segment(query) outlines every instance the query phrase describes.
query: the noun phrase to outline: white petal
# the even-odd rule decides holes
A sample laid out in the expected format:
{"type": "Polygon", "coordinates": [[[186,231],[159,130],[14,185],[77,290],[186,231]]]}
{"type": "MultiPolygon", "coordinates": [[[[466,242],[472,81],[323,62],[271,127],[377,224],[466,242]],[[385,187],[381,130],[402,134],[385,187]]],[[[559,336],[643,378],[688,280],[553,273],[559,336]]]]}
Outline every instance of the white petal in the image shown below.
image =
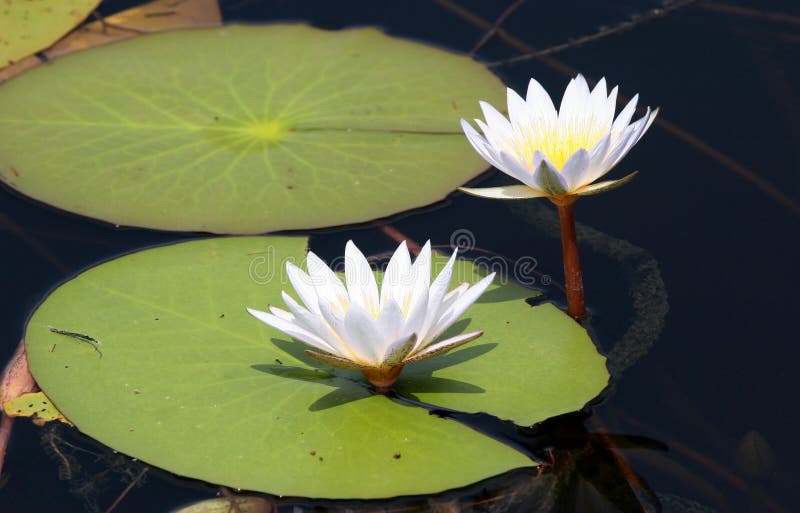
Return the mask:
{"type": "Polygon", "coordinates": [[[348,241],[346,245],[345,254],[345,275],[347,286],[349,301],[360,305],[374,316],[376,316],[380,310],[378,290],[374,274],[367,260],[363,254],[352,241],[348,241]]]}
{"type": "Polygon", "coordinates": [[[485,137],[481,135],[465,120],[461,118],[461,126],[468,140],[475,150],[491,165],[499,168],[497,154],[498,152],[486,139],[485,137]]]}
{"type": "Polygon", "coordinates": [[[345,287],[337,275],[317,256],[313,252],[309,251],[307,255],[307,267],[315,290],[320,302],[324,302],[343,313],[347,310],[349,303],[347,291],[345,287]]]}
{"type": "Polygon", "coordinates": [[[442,303],[449,287],[458,250],[455,249],[444,268],[435,278],[429,289],[426,317],[422,327],[416,331],[418,340],[425,344],[427,337],[425,336],[438,319],[442,303]]]}
{"type": "MultiPolygon", "coordinates": [[[[406,317],[403,335],[407,337],[413,334],[419,334],[423,327],[429,313],[429,299],[427,293],[417,303],[412,306],[406,317]]],[[[417,344],[421,344],[424,340],[420,338],[417,338],[417,344]]]]}
{"type": "MultiPolygon", "coordinates": [[[[475,122],[483,132],[489,146],[487,148],[491,149],[491,153],[498,162],[500,161],[500,153],[503,152],[514,154],[518,151],[514,141],[513,136],[500,133],[489,126],[480,119],[476,119],[475,122]]],[[[496,163],[492,163],[497,167],[502,169],[502,165],[498,166],[496,163]]]]}
{"type": "Polygon", "coordinates": [[[617,134],[612,133],[612,138],[610,147],[603,162],[603,167],[609,169],[618,159],[627,145],[627,144],[639,127],[635,123],[625,127],[623,131],[617,134]]]}
{"type": "Polygon", "coordinates": [[[426,345],[434,341],[449,324],[445,325],[443,329],[439,329],[443,318],[450,308],[461,295],[469,289],[469,284],[464,282],[452,290],[443,297],[439,306],[435,311],[432,307],[429,312],[431,323],[426,322],[424,340],[422,336],[418,337],[424,342],[420,345],[426,345]]]}
{"type": "Polygon", "coordinates": [[[458,296],[443,314],[430,334],[428,335],[429,339],[434,339],[439,336],[442,332],[456,321],[485,291],[492,282],[495,276],[495,272],[487,276],[458,296]]]}
{"type": "Polygon", "coordinates": [[[298,295],[305,305],[307,309],[315,313],[319,313],[318,298],[315,288],[313,286],[313,282],[310,276],[292,263],[287,262],[286,267],[287,275],[293,287],[298,295]]]}
{"type": "Polygon", "coordinates": [[[350,305],[344,320],[344,333],[342,338],[350,351],[356,356],[356,360],[360,363],[367,363],[376,365],[380,364],[387,346],[392,340],[387,340],[384,333],[379,330],[377,321],[359,305],[350,305]]]}
{"type": "Polygon", "coordinates": [[[589,169],[590,160],[588,151],[584,149],[580,149],[571,156],[564,164],[560,174],[565,179],[569,192],[586,184],[585,178],[589,169]]]}
{"type": "Polygon", "coordinates": [[[583,118],[589,107],[590,92],[587,84],[583,76],[579,74],[568,85],[562,98],[558,119],[558,130],[562,134],[581,133],[583,128],[583,118]]]}
{"type": "Polygon", "coordinates": [[[609,169],[613,168],[630,150],[643,135],[646,130],[650,125],[652,121],[649,107],[648,107],[645,115],[629,127],[631,131],[628,136],[623,145],[620,145],[613,153],[613,157],[610,153],[606,162],[610,162],[609,169]]]}
{"type": "Polygon", "coordinates": [[[534,188],[527,185],[510,185],[506,186],[483,188],[471,188],[459,187],[459,190],[472,195],[496,199],[523,199],[543,197],[549,196],[549,194],[534,188]]]}
{"type": "Polygon", "coordinates": [[[483,137],[491,148],[496,152],[499,152],[501,148],[505,147],[507,141],[501,137],[487,125],[485,121],[477,118],[473,120],[480,129],[483,134],[483,137]]]}
{"type": "Polygon", "coordinates": [[[395,340],[403,336],[406,322],[400,307],[393,298],[389,298],[384,306],[376,320],[377,328],[386,339],[395,340]]]}
{"type": "Polygon", "coordinates": [[[430,345],[412,353],[406,360],[406,363],[422,360],[434,356],[445,353],[453,349],[478,338],[483,334],[483,331],[476,331],[458,335],[430,345]]]}
{"type": "Polygon", "coordinates": [[[611,120],[607,119],[607,104],[608,98],[605,78],[602,78],[591,92],[585,104],[585,108],[577,114],[575,119],[576,133],[581,134],[586,138],[587,144],[593,144],[609,130],[611,125],[611,120]]]}
{"type": "Polygon", "coordinates": [[[500,152],[498,155],[500,165],[496,166],[503,172],[529,186],[535,186],[534,175],[534,171],[521,162],[514,156],[504,152],[500,152]]]}
{"type": "Polygon", "coordinates": [[[387,300],[391,297],[402,306],[411,287],[409,276],[411,265],[411,258],[404,240],[398,247],[391,258],[386,268],[381,287],[380,298],[381,306],[385,305],[387,300]]]}
{"type": "Polygon", "coordinates": [[[513,128],[518,137],[528,137],[530,132],[530,118],[528,104],[513,90],[507,87],[507,98],[509,117],[513,128]]]}
{"type": "Polygon", "coordinates": [[[619,87],[615,86],[610,93],[607,99],[604,108],[600,112],[604,111],[604,115],[602,117],[602,124],[604,127],[604,131],[610,131],[613,123],[614,118],[614,114],[616,110],[616,104],[618,93],[618,88],[619,87]]]}
{"type": "MultiPolygon", "coordinates": [[[[337,349],[340,345],[338,341],[338,336],[334,334],[330,327],[321,315],[309,312],[301,306],[290,296],[284,292],[282,292],[283,299],[287,306],[292,312],[295,318],[294,322],[299,326],[316,335],[326,343],[328,347],[326,350],[338,355],[341,350],[337,349]]],[[[274,311],[277,309],[271,308],[272,314],[279,315],[274,311]]]]}
{"type": "Polygon", "coordinates": [[[606,156],[608,152],[610,145],[611,139],[611,135],[612,134],[608,133],[600,139],[594,146],[594,147],[589,150],[590,166],[602,163],[606,156]]]}
{"type": "Polygon", "coordinates": [[[487,142],[485,144],[479,142],[478,144],[483,144],[482,146],[473,146],[480,155],[490,164],[500,170],[507,173],[504,169],[505,165],[501,161],[501,154],[502,152],[487,142]]]}
{"type": "Polygon", "coordinates": [[[607,133],[590,151],[589,156],[590,161],[588,165],[588,169],[584,177],[582,186],[593,182],[597,179],[605,174],[610,170],[603,166],[611,144],[611,133],[607,133]]]}
{"type": "Polygon", "coordinates": [[[465,292],[470,288],[469,283],[466,282],[462,283],[446,294],[442,300],[439,311],[437,313],[439,317],[461,296],[465,292]]]}
{"type": "Polygon", "coordinates": [[[551,132],[556,126],[558,115],[552,100],[549,95],[541,85],[535,80],[532,77],[528,86],[526,99],[536,131],[546,133],[551,132]]]}
{"type": "Polygon", "coordinates": [[[411,278],[413,282],[411,294],[411,304],[413,305],[422,298],[427,302],[428,292],[430,286],[431,262],[431,247],[429,239],[422,247],[411,268],[411,278]]]}
{"type": "Polygon", "coordinates": [[[620,112],[612,125],[611,132],[619,135],[628,126],[632,117],[635,112],[639,96],[637,93],[633,97],[620,112]]]}
{"type": "Polygon", "coordinates": [[[607,86],[605,78],[603,76],[598,82],[590,93],[588,114],[591,116],[595,116],[598,121],[601,119],[601,113],[605,114],[608,96],[607,91],[607,86]]]}
{"type": "Polygon", "coordinates": [[[334,311],[331,306],[324,302],[320,304],[320,310],[322,318],[329,331],[323,339],[336,350],[336,354],[349,359],[356,360],[357,356],[352,351],[347,341],[347,335],[344,323],[344,313],[339,311],[334,311]]]}
{"type": "Polygon", "coordinates": [[[273,306],[269,306],[269,312],[276,316],[280,318],[291,322],[295,322],[295,316],[289,312],[273,306]]]}
{"type": "Polygon", "coordinates": [[[475,121],[485,134],[487,141],[487,145],[481,148],[477,147],[483,143],[478,140],[470,140],[470,141],[482,157],[498,169],[518,180],[528,185],[533,185],[532,179],[533,169],[528,167],[526,162],[524,162],[524,157],[520,155],[520,149],[512,137],[502,137],[480,120],[476,119],[475,121]]]}
{"type": "Polygon", "coordinates": [[[479,102],[479,103],[485,118],[486,122],[493,133],[507,141],[511,141],[513,133],[509,120],[491,105],[484,101],[479,102]]]}
{"type": "Polygon", "coordinates": [[[319,349],[326,351],[330,351],[330,346],[316,335],[298,326],[292,322],[286,320],[269,313],[247,308],[248,312],[259,320],[275,329],[279,330],[289,336],[319,349]]]}
{"type": "Polygon", "coordinates": [[[655,107],[657,108],[653,109],[648,120],[644,131],[642,135],[648,131],[651,125],[652,125],[660,111],[660,107],[655,107]]]}

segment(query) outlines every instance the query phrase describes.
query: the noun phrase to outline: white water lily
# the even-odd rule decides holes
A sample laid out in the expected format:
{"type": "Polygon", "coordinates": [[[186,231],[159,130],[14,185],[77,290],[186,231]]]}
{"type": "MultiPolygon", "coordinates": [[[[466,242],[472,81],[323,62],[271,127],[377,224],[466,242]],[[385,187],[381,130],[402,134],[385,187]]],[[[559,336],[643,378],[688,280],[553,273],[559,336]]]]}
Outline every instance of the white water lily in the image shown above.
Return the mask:
{"type": "Polygon", "coordinates": [[[614,87],[608,96],[604,77],[591,92],[586,81],[580,74],[567,85],[558,112],[548,94],[536,80],[531,78],[525,100],[509,87],[507,94],[509,120],[486,102],[480,103],[486,121],[474,120],[484,134],[479,134],[466,120],[461,120],[462,128],[473,147],[490,164],[525,184],[488,188],[460,188],[465,192],[479,196],[503,199],[517,199],[541,197],[556,198],[594,194],[620,186],[633,178],[636,171],[621,179],[593,183],[612,169],[642,137],[657,115],[657,109],[652,112],[648,106],[645,116],[634,122],[630,123],[638,101],[638,94],[633,97],[614,120],[618,87],[614,87]]]}
{"type": "Polygon", "coordinates": [[[431,246],[427,241],[413,264],[405,242],[401,243],[388,263],[379,291],[375,277],[366,258],[351,240],[347,242],[345,254],[345,284],[313,251],[307,254],[308,274],[289,262],[286,266],[288,276],[303,306],[284,291],[282,297],[289,311],[270,306],[269,313],[248,308],[249,313],[268,325],[312,347],[305,352],[310,356],[333,366],[361,371],[380,393],[384,393],[396,380],[404,365],[444,353],[479,337],[483,331],[468,332],[438,341],[438,337],[459,318],[493,281],[494,272],[470,287],[466,282],[448,292],[456,255],[454,251],[446,266],[431,283],[431,246]]]}

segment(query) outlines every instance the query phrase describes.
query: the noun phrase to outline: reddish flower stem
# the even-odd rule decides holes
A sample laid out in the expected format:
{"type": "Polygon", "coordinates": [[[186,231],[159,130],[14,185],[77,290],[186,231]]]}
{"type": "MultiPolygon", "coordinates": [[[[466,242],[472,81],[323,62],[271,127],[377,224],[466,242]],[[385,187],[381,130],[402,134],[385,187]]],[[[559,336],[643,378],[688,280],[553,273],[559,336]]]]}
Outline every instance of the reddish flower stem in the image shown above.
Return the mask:
{"type": "Polygon", "coordinates": [[[557,207],[560,219],[564,270],[567,295],[568,314],[578,322],[586,316],[584,293],[575,227],[574,212],[574,203],[579,197],[575,195],[549,198],[557,207]]]}

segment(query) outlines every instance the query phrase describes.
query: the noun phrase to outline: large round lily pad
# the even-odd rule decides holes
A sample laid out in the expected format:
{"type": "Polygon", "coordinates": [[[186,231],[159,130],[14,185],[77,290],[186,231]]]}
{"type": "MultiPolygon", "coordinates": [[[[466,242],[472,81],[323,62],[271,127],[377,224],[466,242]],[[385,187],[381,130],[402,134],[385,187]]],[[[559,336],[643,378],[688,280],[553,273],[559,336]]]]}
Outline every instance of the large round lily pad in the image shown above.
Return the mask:
{"type": "Polygon", "coordinates": [[[486,168],[484,162],[469,146],[458,124],[459,118],[477,116],[477,99],[502,102],[504,87],[486,68],[468,58],[418,43],[390,37],[372,28],[331,32],[300,25],[273,25],[178,31],[149,35],[67,56],[19,76],[0,87],[0,180],[24,194],[69,211],[120,224],[175,230],[194,230],[230,233],[258,233],[361,222],[434,202],[486,168]]]}
{"type": "MultiPolygon", "coordinates": [[[[426,410],[371,395],[361,374],[325,367],[302,354],[305,346],[258,322],[245,312],[245,306],[261,307],[280,302],[280,289],[290,288],[283,272],[285,260],[303,261],[306,238],[242,237],[195,241],[138,252],[95,267],[55,290],[30,318],[25,338],[33,376],[62,413],[85,433],[118,450],[176,473],[233,487],[289,495],[336,498],[371,498],[435,492],[463,485],[533,462],[509,447],[453,421],[429,415],[426,410]]],[[[495,286],[467,313],[471,326],[485,326],[487,335],[463,349],[431,360],[432,368],[408,366],[399,380],[400,389],[440,404],[494,412],[530,422],[580,407],[601,391],[608,376],[597,372],[604,362],[585,332],[567,327],[551,307],[529,307],[519,286],[495,286]],[[505,338],[491,318],[512,319],[517,336],[505,338]],[[538,389],[562,388],[562,396],[546,393],[547,404],[536,398],[538,389]],[[528,361],[530,370],[521,375],[518,361],[528,361]],[[565,349],[544,341],[548,336],[562,342],[565,349]],[[553,327],[541,328],[542,314],[553,327]],[[585,388],[573,384],[588,379],[585,388]],[[487,374],[478,379],[476,368],[487,374]]],[[[469,280],[474,271],[467,262],[459,266],[469,280]]]]}
{"type": "Polygon", "coordinates": [[[86,18],[99,4],[101,0],[5,0],[0,6],[0,69],[23,58],[46,48],[51,45],[86,18]]]}

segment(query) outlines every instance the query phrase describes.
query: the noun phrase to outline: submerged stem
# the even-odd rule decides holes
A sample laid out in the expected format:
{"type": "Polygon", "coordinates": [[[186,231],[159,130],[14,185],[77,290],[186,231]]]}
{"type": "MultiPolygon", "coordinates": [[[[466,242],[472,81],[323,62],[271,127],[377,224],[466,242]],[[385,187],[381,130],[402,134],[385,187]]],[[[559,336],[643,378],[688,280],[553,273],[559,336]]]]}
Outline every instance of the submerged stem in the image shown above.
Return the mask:
{"type": "Polygon", "coordinates": [[[571,194],[571,196],[549,198],[557,207],[560,219],[564,270],[567,295],[568,314],[576,320],[582,320],[586,315],[584,293],[576,235],[574,215],[574,203],[579,197],[571,194]]]}

